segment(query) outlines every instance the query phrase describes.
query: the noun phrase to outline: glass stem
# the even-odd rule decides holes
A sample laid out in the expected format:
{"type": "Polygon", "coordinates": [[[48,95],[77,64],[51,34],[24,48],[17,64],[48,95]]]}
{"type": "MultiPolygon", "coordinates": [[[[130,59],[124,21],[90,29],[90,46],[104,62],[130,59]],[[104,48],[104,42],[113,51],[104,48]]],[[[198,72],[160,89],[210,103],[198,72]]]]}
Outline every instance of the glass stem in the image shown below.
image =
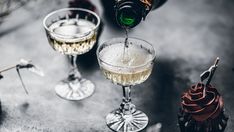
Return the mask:
{"type": "Polygon", "coordinates": [[[127,103],[131,102],[131,96],[130,98],[131,94],[131,86],[124,86],[122,87],[123,89],[123,102],[127,103]]]}
{"type": "Polygon", "coordinates": [[[69,78],[72,80],[74,80],[78,78],[80,80],[82,77],[79,71],[76,63],[76,59],[77,57],[72,55],[70,56],[69,56],[72,68],[71,73],[70,71],[69,78]]]}
{"type": "Polygon", "coordinates": [[[127,115],[132,114],[132,110],[133,111],[135,107],[131,102],[131,86],[122,86],[123,90],[123,100],[120,106],[120,109],[124,115],[127,115]]]}
{"type": "Polygon", "coordinates": [[[72,68],[76,68],[77,67],[76,63],[76,59],[77,57],[73,55],[68,56],[70,57],[71,64],[72,68]]]}

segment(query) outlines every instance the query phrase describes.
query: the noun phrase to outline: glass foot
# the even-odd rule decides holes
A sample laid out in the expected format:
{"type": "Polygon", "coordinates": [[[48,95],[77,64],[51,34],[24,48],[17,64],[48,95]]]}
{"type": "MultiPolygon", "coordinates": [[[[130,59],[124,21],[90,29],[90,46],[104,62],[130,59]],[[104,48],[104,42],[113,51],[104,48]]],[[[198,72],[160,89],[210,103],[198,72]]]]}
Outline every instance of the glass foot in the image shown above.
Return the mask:
{"type": "Polygon", "coordinates": [[[113,111],[107,115],[106,120],[107,126],[114,131],[119,132],[137,132],[142,130],[147,126],[148,122],[148,118],[146,114],[141,111],[137,110],[136,110],[131,114],[125,115],[118,109],[114,111],[113,111]]]}
{"type": "Polygon", "coordinates": [[[55,90],[57,95],[62,98],[68,100],[81,100],[86,98],[92,95],[94,91],[95,87],[93,83],[91,81],[84,79],[79,80],[77,79],[71,81],[67,79],[62,81],[57,85],[56,84],[55,90]]]}

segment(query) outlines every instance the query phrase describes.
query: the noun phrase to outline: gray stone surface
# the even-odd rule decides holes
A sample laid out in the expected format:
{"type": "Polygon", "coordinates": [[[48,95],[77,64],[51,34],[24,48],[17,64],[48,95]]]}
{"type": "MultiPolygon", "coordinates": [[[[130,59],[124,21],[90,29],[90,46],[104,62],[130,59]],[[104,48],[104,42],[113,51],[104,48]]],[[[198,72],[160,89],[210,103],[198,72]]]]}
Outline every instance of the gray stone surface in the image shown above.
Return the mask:
{"type": "MultiPolygon", "coordinates": [[[[0,26],[0,67],[1,69],[17,62],[22,58],[32,59],[34,63],[42,67],[46,75],[45,77],[39,77],[25,70],[21,72],[30,95],[25,95],[15,70],[3,73],[4,78],[0,82],[0,98],[2,103],[3,115],[0,126],[0,132],[7,132],[77,132],[110,131],[105,124],[105,115],[112,110],[118,107],[121,101],[121,88],[106,80],[99,70],[95,54],[95,47],[90,53],[80,56],[77,61],[83,76],[93,81],[97,87],[94,95],[82,101],[68,101],[61,99],[55,95],[54,87],[58,81],[66,77],[69,67],[69,65],[66,57],[52,50],[47,41],[42,22],[44,16],[52,10],[67,6],[67,1],[44,0],[33,2],[23,8],[17,10],[8,16],[0,26]]],[[[234,83],[234,44],[234,2],[226,0],[170,0],[162,8],[150,13],[146,20],[130,32],[130,36],[142,38],[152,43],[156,49],[157,55],[155,67],[151,76],[146,82],[133,88],[133,101],[139,109],[143,110],[150,118],[149,127],[159,122],[162,123],[164,132],[179,131],[177,124],[177,112],[179,107],[180,97],[181,93],[191,85],[199,80],[199,74],[203,71],[207,69],[218,55],[221,59],[220,64],[212,82],[217,88],[223,96],[225,103],[226,111],[230,117],[226,132],[230,132],[234,131],[234,102],[234,91],[233,87],[234,83]]],[[[104,22],[104,27],[98,45],[111,38],[124,36],[124,32],[116,30],[109,25],[103,15],[103,10],[99,1],[93,0],[99,10],[104,22]]]]}

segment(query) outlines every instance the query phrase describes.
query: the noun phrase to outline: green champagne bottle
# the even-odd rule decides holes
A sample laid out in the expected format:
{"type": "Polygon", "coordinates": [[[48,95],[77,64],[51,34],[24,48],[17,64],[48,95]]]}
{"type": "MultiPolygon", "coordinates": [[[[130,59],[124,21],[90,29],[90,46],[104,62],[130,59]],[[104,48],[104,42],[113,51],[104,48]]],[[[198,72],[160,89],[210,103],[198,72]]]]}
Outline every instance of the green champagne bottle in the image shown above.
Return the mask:
{"type": "Polygon", "coordinates": [[[142,20],[142,19],[144,20],[148,13],[153,9],[155,9],[159,7],[165,3],[167,1],[165,0],[116,0],[115,6],[115,10],[116,20],[119,25],[124,28],[132,28],[138,25],[142,20]]]}

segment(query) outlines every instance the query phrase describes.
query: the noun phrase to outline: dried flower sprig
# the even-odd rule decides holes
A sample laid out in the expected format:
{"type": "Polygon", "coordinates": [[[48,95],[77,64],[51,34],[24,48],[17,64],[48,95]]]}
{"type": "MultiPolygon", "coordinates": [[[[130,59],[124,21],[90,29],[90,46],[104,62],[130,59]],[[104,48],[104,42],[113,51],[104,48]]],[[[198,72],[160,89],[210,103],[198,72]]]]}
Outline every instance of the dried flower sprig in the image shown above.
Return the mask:
{"type": "Polygon", "coordinates": [[[206,83],[206,85],[209,85],[216,70],[220,59],[219,58],[218,56],[215,61],[214,65],[213,65],[207,70],[203,72],[200,76],[202,82],[207,79],[208,79],[206,83]]]}
{"type": "Polygon", "coordinates": [[[18,64],[11,66],[8,67],[2,70],[0,70],[0,78],[1,80],[3,77],[1,74],[2,73],[12,69],[16,68],[17,73],[20,79],[22,86],[23,87],[26,94],[28,94],[28,90],[27,90],[22,78],[21,74],[20,73],[20,69],[27,69],[32,72],[38,75],[43,76],[44,76],[44,74],[42,70],[34,65],[34,64],[31,63],[31,61],[28,61],[24,59],[21,59],[19,64],[18,64]]]}
{"type": "Polygon", "coordinates": [[[214,64],[207,70],[205,71],[200,75],[201,81],[202,82],[205,80],[207,80],[203,93],[203,96],[206,96],[206,88],[210,83],[215,72],[218,66],[219,60],[220,60],[219,57],[217,57],[214,64]]]}

